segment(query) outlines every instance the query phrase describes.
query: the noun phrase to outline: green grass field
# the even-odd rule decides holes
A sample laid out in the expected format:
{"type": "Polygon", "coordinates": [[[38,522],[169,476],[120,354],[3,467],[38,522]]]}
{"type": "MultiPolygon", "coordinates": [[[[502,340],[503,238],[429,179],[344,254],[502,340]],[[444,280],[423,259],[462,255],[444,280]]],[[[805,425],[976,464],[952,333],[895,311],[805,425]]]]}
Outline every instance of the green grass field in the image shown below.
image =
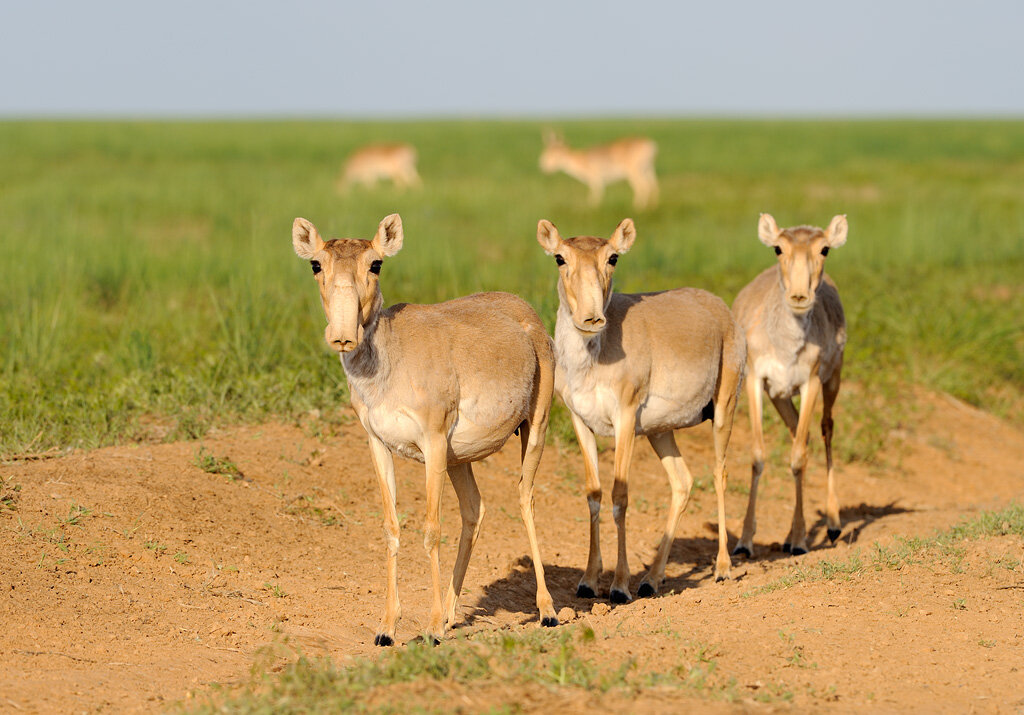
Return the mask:
{"type": "MultiPolygon", "coordinates": [[[[551,327],[556,306],[554,265],[534,241],[537,219],[552,219],[566,235],[608,235],[622,217],[632,215],[639,227],[636,248],[619,263],[617,287],[628,292],[694,284],[729,300],[775,256],[755,238],[758,213],[769,210],[781,224],[826,224],[834,213],[849,214],[850,242],[829,257],[828,269],[840,285],[851,326],[845,377],[860,386],[839,399],[862,417],[836,436],[845,459],[874,458],[890,422],[899,418],[903,385],[914,382],[940,389],[1022,424],[1024,415],[1024,122],[783,122],[749,121],[453,122],[398,123],[200,123],[0,122],[0,437],[0,455],[67,447],[90,447],[139,439],[196,438],[215,424],[293,417],[311,409],[337,411],[347,402],[343,371],[322,340],[323,316],[308,266],[292,254],[289,229],[295,215],[310,218],[325,235],[370,237],[382,215],[398,210],[404,218],[405,249],[385,265],[381,280],[387,301],[433,302],[484,289],[520,293],[551,327]],[[587,208],[585,187],[563,175],[543,176],[537,168],[542,126],[557,126],[574,147],[639,132],[658,140],[662,203],[652,211],[634,212],[626,185],[612,186],[601,209],[587,208]],[[388,187],[338,197],[333,186],[343,157],[356,146],[376,140],[407,140],[418,146],[424,189],[401,194],[388,187]]],[[[566,432],[561,412],[554,429],[566,432]]]]}

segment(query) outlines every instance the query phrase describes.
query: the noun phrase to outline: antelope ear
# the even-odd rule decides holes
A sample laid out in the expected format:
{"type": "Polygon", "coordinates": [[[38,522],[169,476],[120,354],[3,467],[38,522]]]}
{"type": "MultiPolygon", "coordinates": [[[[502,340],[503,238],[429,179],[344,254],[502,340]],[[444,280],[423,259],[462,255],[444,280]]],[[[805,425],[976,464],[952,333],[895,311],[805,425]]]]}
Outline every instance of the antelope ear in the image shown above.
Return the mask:
{"type": "Polygon", "coordinates": [[[383,257],[389,257],[394,255],[402,248],[404,236],[402,222],[400,215],[396,213],[387,216],[380,222],[378,230],[371,243],[374,249],[383,257]]]}
{"type": "Polygon", "coordinates": [[[541,219],[538,223],[537,234],[537,241],[548,255],[553,255],[557,250],[562,241],[561,237],[556,227],[549,221],[545,219],[541,219]]]}
{"type": "Polygon", "coordinates": [[[770,247],[778,246],[778,237],[780,232],[775,220],[771,214],[763,213],[760,216],[758,226],[758,236],[761,242],[770,247]]]}
{"type": "Polygon", "coordinates": [[[615,230],[609,240],[609,243],[617,254],[624,254],[631,248],[636,238],[636,232],[634,223],[631,218],[625,218],[620,223],[615,230]]]}
{"type": "Polygon", "coordinates": [[[549,128],[545,128],[542,133],[542,136],[545,146],[549,146],[553,145],[557,143],[557,138],[554,131],[549,128]]]}
{"type": "Polygon", "coordinates": [[[834,216],[826,232],[826,237],[827,245],[831,248],[836,248],[844,245],[847,239],[848,229],[848,223],[845,214],[834,216]]]}
{"type": "Polygon", "coordinates": [[[305,218],[297,217],[293,223],[292,238],[294,251],[301,259],[310,260],[315,253],[323,248],[325,244],[314,225],[305,218]]]}

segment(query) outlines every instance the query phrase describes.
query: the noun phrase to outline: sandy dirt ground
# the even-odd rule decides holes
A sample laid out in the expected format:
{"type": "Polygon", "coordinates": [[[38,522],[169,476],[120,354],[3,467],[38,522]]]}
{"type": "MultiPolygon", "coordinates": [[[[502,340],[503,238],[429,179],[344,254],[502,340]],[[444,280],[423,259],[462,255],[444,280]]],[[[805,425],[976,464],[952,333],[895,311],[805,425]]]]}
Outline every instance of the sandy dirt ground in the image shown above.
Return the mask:
{"type": "MultiPolygon", "coordinates": [[[[308,654],[328,654],[337,662],[378,652],[372,641],[383,608],[384,546],[379,497],[361,427],[352,418],[324,433],[313,415],[298,425],[270,424],[221,430],[198,442],[119,447],[0,465],[8,500],[0,515],[0,709],[15,712],[152,711],[166,709],[217,683],[243,683],[267,646],[285,639],[308,654]],[[199,449],[238,464],[242,478],[208,473],[196,466],[199,449]]],[[[812,551],[798,558],[780,552],[792,511],[792,485],[779,439],[762,485],[754,560],[734,559],[733,579],[715,584],[711,571],[717,543],[709,425],[679,433],[680,446],[698,482],[675,539],[665,584],[657,597],[620,605],[574,598],[587,553],[588,524],[580,458],[573,445],[547,447],[537,483],[537,522],[549,588],[568,622],[590,625],[598,637],[582,654],[613,666],[633,657],[642,671],[670,670],[702,648],[721,676],[735,678],[739,704],[700,701],[710,709],[1024,712],[1024,543],[1008,535],[969,542],[955,563],[940,559],[764,591],[763,587],[823,560],[841,563],[901,536],[929,536],[981,511],[1024,501],[1024,433],[949,398],[908,389],[914,421],[891,433],[882,465],[840,464],[843,536],[833,547],[825,539],[823,450],[815,439],[806,492],[812,551]]],[[[511,444],[475,469],[488,514],[470,567],[457,632],[538,628],[526,536],[517,511],[518,444],[511,444]]],[[[403,610],[398,647],[420,634],[429,611],[429,570],[422,546],[423,480],[420,464],[397,461],[402,534],[399,579],[403,610]]],[[[492,685],[459,695],[467,711],[517,704],[525,709],[660,711],[692,704],[698,692],[657,689],[633,695],[530,691],[492,685]]],[[[630,488],[629,553],[634,592],[660,537],[668,500],[668,483],[650,447],[638,440],[630,488]]],[[[730,549],[739,534],[749,478],[749,433],[745,411],[739,415],[730,452],[731,487],[727,503],[730,549]]],[[[615,531],[609,506],[611,450],[604,449],[600,461],[606,489],[602,523],[605,592],[614,566],[615,531]]],[[[460,526],[451,487],[445,491],[443,569],[452,562],[460,526]]],[[[451,693],[429,684],[414,692],[419,705],[442,704],[451,693]]],[[[856,417],[839,411],[837,432],[856,417]]]]}

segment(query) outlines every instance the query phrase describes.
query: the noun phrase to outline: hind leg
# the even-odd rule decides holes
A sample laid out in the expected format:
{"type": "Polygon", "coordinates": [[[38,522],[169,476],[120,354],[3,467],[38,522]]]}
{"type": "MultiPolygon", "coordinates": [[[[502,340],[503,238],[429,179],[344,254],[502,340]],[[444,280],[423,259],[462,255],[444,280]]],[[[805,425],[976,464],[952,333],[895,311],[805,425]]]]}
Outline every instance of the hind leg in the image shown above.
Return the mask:
{"type": "Polygon", "coordinates": [[[551,627],[559,625],[550,594],[546,586],[544,570],[534,523],[534,480],[543,450],[547,421],[547,409],[536,428],[525,421],[520,427],[522,443],[522,474],[519,484],[520,510],[530,544],[537,585],[536,599],[542,626],[551,627]]]}
{"type": "Polygon", "coordinates": [[[678,449],[673,432],[669,431],[663,433],[648,435],[648,440],[661,461],[669,480],[671,491],[671,501],[666,526],[654,560],[648,572],[640,582],[637,593],[638,597],[654,596],[664,579],[667,561],[678,522],[687,505],[693,481],[692,477],[678,449]]]}
{"type": "Polygon", "coordinates": [[[716,582],[730,577],[731,561],[727,546],[728,533],[726,528],[725,493],[727,482],[727,466],[726,461],[728,445],[732,432],[738,393],[743,374],[743,362],[736,369],[724,364],[715,401],[713,428],[715,455],[714,475],[718,517],[719,545],[714,574],[716,582]]]}
{"type": "Polygon", "coordinates": [[[764,469],[765,451],[763,429],[763,387],[761,378],[749,377],[746,384],[751,425],[753,457],[750,490],[742,534],[733,551],[734,555],[754,556],[753,539],[756,532],[756,505],[759,482],[764,469]]]}
{"type": "Polygon", "coordinates": [[[835,488],[836,482],[834,471],[832,448],[833,427],[832,410],[840,388],[841,374],[841,365],[822,386],[823,398],[823,415],[821,424],[826,456],[827,470],[827,497],[826,508],[827,534],[831,542],[835,542],[841,534],[841,524],[839,512],[839,506],[835,488]]]}
{"type": "Polygon", "coordinates": [[[457,556],[450,585],[444,603],[445,623],[450,627],[456,620],[458,603],[471,554],[480,533],[480,525],[485,512],[470,463],[448,467],[449,477],[459,502],[462,522],[462,527],[457,556]]]}

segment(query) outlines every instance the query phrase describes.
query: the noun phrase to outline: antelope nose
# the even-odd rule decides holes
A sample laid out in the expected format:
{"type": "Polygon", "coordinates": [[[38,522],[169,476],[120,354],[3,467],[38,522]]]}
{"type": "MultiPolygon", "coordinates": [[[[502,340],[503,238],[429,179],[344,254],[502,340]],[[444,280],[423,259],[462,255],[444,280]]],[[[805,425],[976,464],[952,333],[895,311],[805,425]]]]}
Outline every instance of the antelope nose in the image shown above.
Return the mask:
{"type": "Polygon", "coordinates": [[[343,353],[352,351],[356,346],[356,342],[350,339],[335,339],[331,341],[331,347],[335,350],[343,353]]]}
{"type": "Polygon", "coordinates": [[[603,328],[606,322],[605,318],[601,317],[590,317],[583,320],[584,325],[594,328],[603,328]]]}
{"type": "Polygon", "coordinates": [[[797,293],[790,296],[791,301],[795,304],[800,305],[807,303],[808,299],[807,294],[803,293],[797,293]]]}

